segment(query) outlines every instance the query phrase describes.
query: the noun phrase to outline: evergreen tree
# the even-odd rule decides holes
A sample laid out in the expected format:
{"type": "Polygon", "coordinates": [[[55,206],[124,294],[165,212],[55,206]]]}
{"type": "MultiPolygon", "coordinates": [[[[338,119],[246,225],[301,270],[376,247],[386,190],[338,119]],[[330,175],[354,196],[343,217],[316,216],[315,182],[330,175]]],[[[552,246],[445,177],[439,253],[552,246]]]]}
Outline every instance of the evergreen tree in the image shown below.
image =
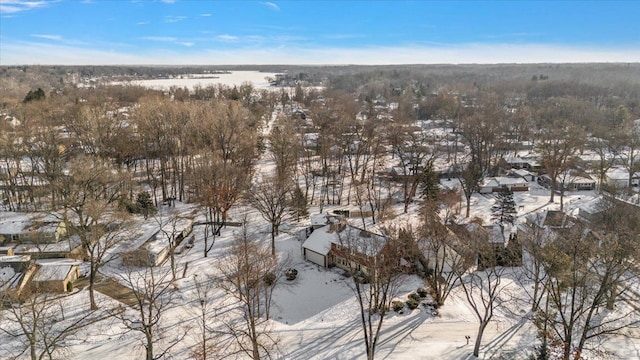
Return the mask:
{"type": "Polygon", "coordinates": [[[156,210],[150,195],[148,191],[144,191],[137,194],[136,203],[136,208],[139,213],[143,214],[146,220],[150,214],[155,214],[156,210]]]}
{"type": "Polygon", "coordinates": [[[40,88],[36,89],[38,90],[32,91],[34,90],[29,91],[25,98],[24,97],[23,103],[26,103],[31,101],[36,100],[44,99],[46,96],[44,91],[40,88]]]}
{"type": "Polygon", "coordinates": [[[297,221],[300,221],[300,219],[309,215],[308,209],[308,205],[307,200],[302,189],[298,186],[296,186],[292,194],[290,201],[290,213],[296,217],[297,221]]]}
{"type": "Polygon", "coordinates": [[[422,195],[426,200],[430,200],[436,202],[440,199],[440,195],[439,180],[437,173],[433,170],[433,164],[429,162],[423,171],[421,175],[422,189],[422,195]]]}
{"type": "Polygon", "coordinates": [[[492,214],[491,219],[497,223],[500,227],[503,233],[505,224],[509,224],[513,225],[515,221],[515,214],[517,213],[515,201],[513,197],[513,193],[509,188],[503,187],[497,195],[496,200],[494,204],[491,208],[492,214]]]}

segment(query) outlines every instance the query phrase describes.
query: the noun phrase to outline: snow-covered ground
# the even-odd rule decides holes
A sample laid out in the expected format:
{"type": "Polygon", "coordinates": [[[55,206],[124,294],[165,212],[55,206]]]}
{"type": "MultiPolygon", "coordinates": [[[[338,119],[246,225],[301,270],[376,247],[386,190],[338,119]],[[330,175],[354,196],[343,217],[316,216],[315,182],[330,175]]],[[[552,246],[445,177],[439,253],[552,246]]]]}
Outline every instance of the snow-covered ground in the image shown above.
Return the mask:
{"type": "MultiPolygon", "coordinates": [[[[239,86],[246,82],[252,83],[254,88],[261,89],[272,88],[265,77],[275,78],[275,73],[270,73],[255,71],[232,71],[234,72],[215,74],[196,74],[167,79],[139,80],[128,82],[127,83],[160,90],[167,90],[173,86],[181,88],[185,87],[192,91],[196,86],[204,87],[221,85],[230,86],[239,86]]],[[[119,84],[124,84],[121,82],[113,82],[114,85],[119,84]]]]}
{"type": "MultiPolygon", "coordinates": [[[[271,314],[271,329],[279,341],[277,350],[271,355],[278,359],[366,359],[358,306],[348,278],[337,268],[325,269],[304,260],[301,251],[301,244],[294,234],[304,225],[289,221],[282,225],[283,232],[276,238],[276,250],[280,259],[286,259],[299,273],[294,281],[281,280],[274,293],[271,314]]],[[[478,322],[461,289],[456,287],[436,316],[426,306],[410,311],[405,308],[402,314],[390,312],[384,322],[376,354],[377,359],[472,359],[473,342],[478,328],[478,322]],[[472,337],[468,345],[465,336],[472,337]]],[[[239,229],[230,227],[223,229],[208,257],[204,258],[203,228],[197,225],[194,229],[195,246],[176,256],[178,278],[171,290],[172,301],[162,316],[161,327],[164,338],[158,341],[158,350],[177,337],[185,337],[167,354],[166,359],[189,359],[198,342],[199,303],[195,284],[218,275],[217,263],[224,257],[239,229]]],[[[536,331],[530,320],[527,303],[522,301],[501,301],[494,318],[485,331],[480,354],[482,359],[527,359],[536,343],[536,331]]],[[[144,357],[144,336],[140,332],[128,330],[120,319],[110,317],[79,331],[64,353],[64,359],[138,359],[144,357]]],[[[520,222],[528,214],[544,209],[559,209],[560,197],[549,203],[549,191],[532,182],[530,191],[514,194],[520,222]]],[[[620,337],[596,347],[603,352],[592,355],[587,359],[640,359],[640,340],[620,337]]],[[[207,300],[213,305],[208,314],[212,328],[222,327],[222,320],[240,316],[234,309],[231,299],[215,287],[207,300]]],[[[232,208],[230,220],[248,219],[253,236],[269,242],[269,226],[256,211],[242,205],[232,208]]],[[[88,289],[78,289],[63,297],[66,320],[85,314],[88,307],[88,289]]],[[[488,225],[495,194],[474,194],[471,199],[471,217],[479,217],[488,225]]],[[[519,269],[512,269],[504,282],[505,299],[525,299],[523,286],[516,281],[519,269]]],[[[564,204],[569,211],[581,202],[593,199],[597,195],[592,192],[576,192],[565,195],[564,204]]],[[[424,285],[418,276],[406,276],[397,300],[406,300],[409,293],[424,285]]],[[[0,359],[9,357],[18,346],[18,340],[0,333],[0,359]]],[[[118,258],[101,269],[104,276],[120,279],[126,274],[118,258]]],[[[97,300],[103,312],[122,305],[116,301],[97,292],[97,300]]],[[[178,204],[175,210],[162,206],[160,212],[192,212],[194,207],[178,204]]],[[[266,155],[259,161],[259,172],[271,171],[273,164],[266,155]]],[[[154,219],[140,220],[138,234],[153,229],[154,219]]],[[[417,213],[417,205],[412,204],[408,215],[399,215],[397,221],[411,221],[411,214],[417,213]]],[[[132,239],[122,244],[118,250],[134,248],[140,244],[132,239]]],[[[397,204],[394,213],[401,214],[403,204],[397,204]]],[[[125,314],[135,315],[135,310],[126,307],[125,314]]],[[[316,206],[309,210],[315,215],[320,212],[316,206]]],[[[445,181],[450,188],[457,180],[445,181]]],[[[170,266],[168,260],[161,268],[167,270],[170,266]]],[[[217,349],[224,353],[224,342],[217,349]]],[[[463,213],[465,206],[463,198],[460,206],[463,213]]],[[[263,77],[269,74],[258,73],[263,77]]]]}
{"type": "MultiPolygon", "coordinates": [[[[282,280],[274,294],[272,313],[272,330],[280,340],[275,358],[284,359],[357,359],[365,357],[358,306],[348,280],[338,268],[325,269],[303,260],[301,253],[301,244],[294,236],[297,224],[288,223],[282,226],[290,230],[277,236],[276,248],[280,258],[286,258],[299,273],[294,281],[282,280]]],[[[477,320],[460,289],[455,289],[437,317],[423,307],[410,311],[405,308],[403,315],[390,312],[384,323],[377,353],[379,359],[470,359],[475,335],[478,327],[477,320]],[[472,341],[467,346],[465,335],[471,336],[472,341]]],[[[195,279],[216,275],[216,261],[224,255],[238,228],[224,228],[208,258],[203,257],[202,227],[194,229],[196,241],[194,247],[177,257],[179,279],[176,283],[172,304],[163,315],[162,328],[166,334],[187,334],[181,342],[171,350],[170,360],[188,358],[197,342],[198,303],[194,283],[195,279]]],[[[82,330],[67,350],[65,359],[131,359],[144,357],[143,337],[141,333],[127,330],[120,319],[109,318],[82,330]]],[[[529,320],[525,304],[514,302],[500,308],[485,333],[481,354],[482,359],[526,359],[535,343],[535,329],[529,320]]],[[[590,359],[626,359],[639,358],[640,343],[635,339],[619,338],[605,344],[600,350],[609,350],[609,355],[601,354],[590,359]]],[[[529,194],[517,194],[516,201],[523,206],[522,214],[546,206],[560,206],[548,203],[548,194],[541,189],[535,189],[529,194]]],[[[269,241],[268,226],[255,211],[245,207],[238,207],[231,216],[239,218],[246,214],[254,229],[258,229],[254,236],[269,241]]],[[[77,290],[65,297],[65,312],[71,314],[74,309],[85,309],[88,305],[88,290],[77,290]]],[[[493,196],[476,194],[473,198],[473,216],[488,216],[493,196]]],[[[416,276],[408,276],[397,299],[406,300],[406,295],[424,285],[416,276]]],[[[219,304],[211,318],[213,324],[217,323],[216,316],[226,316],[224,309],[230,304],[221,292],[215,292],[214,301],[219,304]]],[[[103,268],[103,274],[117,278],[124,272],[118,260],[103,268]]],[[[9,349],[16,346],[14,340],[4,337],[0,346],[0,358],[6,358],[9,349]]],[[[515,282],[508,282],[508,291],[511,297],[522,298],[522,286],[515,282]]],[[[97,293],[98,301],[103,309],[119,306],[116,301],[97,293]]],[[[574,193],[565,198],[569,204],[594,196],[587,193],[574,193]]],[[[183,211],[192,211],[191,207],[185,207],[183,211]]]]}

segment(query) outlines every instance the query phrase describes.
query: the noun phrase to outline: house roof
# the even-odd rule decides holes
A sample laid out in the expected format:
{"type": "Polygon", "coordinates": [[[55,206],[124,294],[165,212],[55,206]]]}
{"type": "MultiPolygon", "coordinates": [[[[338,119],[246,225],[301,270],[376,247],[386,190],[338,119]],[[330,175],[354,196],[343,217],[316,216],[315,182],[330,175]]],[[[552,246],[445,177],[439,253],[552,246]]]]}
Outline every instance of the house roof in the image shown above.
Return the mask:
{"type": "Polygon", "coordinates": [[[377,234],[346,224],[330,224],[315,230],[303,244],[303,247],[322,255],[327,255],[331,248],[331,244],[347,246],[351,247],[359,253],[371,256],[376,255],[386,241],[384,236],[377,234]]]}
{"type": "Polygon", "coordinates": [[[525,177],[523,176],[529,176],[534,175],[533,173],[525,169],[511,169],[510,172],[519,176],[525,177]]]}
{"type": "Polygon", "coordinates": [[[1,212],[0,213],[0,234],[13,235],[23,234],[31,231],[54,232],[61,220],[52,214],[36,213],[1,212]]]}
{"type": "Polygon", "coordinates": [[[314,214],[310,216],[311,225],[316,226],[326,225],[328,220],[327,215],[325,214],[314,214]]]}
{"type": "Polygon", "coordinates": [[[33,281],[49,281],[64,280],[67,276],[74,266],[78,266],[82,262],[65,259],[50,259],[48,260],[40,260],[35,262],[40,266],[38,270],[34,276],[33,281]]]}
{"type": "Polygon", "coordinates": [[[512,185],[510,186],[519,185],[528,185],[527,181],[521,178],[507,177],[492,177],[490,178],[486,178],[481,185],[483,187],[496,187],[505,186],[512,185]]]}
{"type": "Polygon", "coordinates": [[[570,217],[561,211],[555,210],[547,210],[545,211],[527,215],[527,220],[531,223],[536,225],[540,227],[570,227],[576,223],[570,217]]]}
{"type": "MultiPolygon", "coordinates": [[[[629,178],[629,173],[627,169],[619,167],[615,167],[610,169],[606,172],[606,175],[609,179],[614,180],[628,180],[629,178]]],[[[640,178],[640,172],[636,172],[633,174],[633,178],[640,178]]]]}
{"type": "Polygon", "coordinates": [[[10,266],[6,266],[4,267],[0,267],[0,291],[3,291],[16,288],[20,285],[22,278],[25,274],[22,272],[17,272],[10,266]]]}
{"type": "Polygon", "coordinates": [[[326,255],[329,253],[332,241],[335,236],[335,234],[329,232],[329,230],[331,225],[327,225],[322,227],[315,230],[307,239],[303,244],[303,248],[305,248],[322,255],[326,255]]]}

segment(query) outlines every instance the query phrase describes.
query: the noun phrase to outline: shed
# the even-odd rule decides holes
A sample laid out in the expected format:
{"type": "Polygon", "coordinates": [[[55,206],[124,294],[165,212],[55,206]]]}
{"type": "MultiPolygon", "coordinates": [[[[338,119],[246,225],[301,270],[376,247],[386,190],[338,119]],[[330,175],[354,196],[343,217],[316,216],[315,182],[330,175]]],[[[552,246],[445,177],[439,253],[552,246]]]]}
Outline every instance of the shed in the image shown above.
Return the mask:
{"type": "Polygon", "coordinates": [[[71,283],[80,277],[79,266],[82,262],[73,260],[61,259],[51,259],[49,260],[41,260],[35,261],[38,269],[32,280],[31,286],[41,291],[44,291],[58,293],[69,291],[69,283],[71,283]]]}

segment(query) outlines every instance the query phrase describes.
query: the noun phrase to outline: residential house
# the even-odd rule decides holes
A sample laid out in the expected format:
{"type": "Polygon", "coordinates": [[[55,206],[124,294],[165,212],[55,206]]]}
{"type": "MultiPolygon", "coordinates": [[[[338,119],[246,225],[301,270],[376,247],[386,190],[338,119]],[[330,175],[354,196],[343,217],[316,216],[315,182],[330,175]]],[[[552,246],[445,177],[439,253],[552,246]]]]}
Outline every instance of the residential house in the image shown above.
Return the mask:
{"type": "MultiPolygon", "coordinates": [[[[587,176],[569,175],[571,176],[560,176],[556,177],[555,191],[560,191],[563,189],[566,191],[585,191],[594,190],[596,187],[596,181],[591,178],[587,176]]],[[[545,174],[538,177],[538,183],[548,188],[550,188],[552,184],[550,176],[545,174]]]]}
{"type": "Polygon", "coordinates": [[[29,284],[36,270],[36,268],[29,255],[23,255],[21,256],[0,256],[0,297],[5,298],[3,297],[15,298],[19,297],[29,284]]]}
{"type": "Polygon", "coordinates": [[[385,248],[386,242],[385,236],[367,231],[350,225],[343,221],[338,223],[333,223],[317,229],[311,233],[309,237],[303,244],[303,255],[306,260],[314,263],[323,267],[338,267],[345,270],[352,271],[357,271],[368,276],[373,275],[370,267],[378,255],[382,253],[385,248]]]}
{"type": "MultiPolygon", "coordinates": [[[[605,180],[607,184],[612,187],[620,189],[627,188],[629,185],[629,172],[627,169],[620,167],[615,167],[608,170],[605,175],[605,180]]],[[[631,182],[632,187],[638,187],[640,184],[640,172],[635,172],[632,177],[631,182]]]]}
{"type": "Polygon", "coordinates": [[[530,171],[539,173],[543,168],[538,158],[536,157],[523,157],[518,156],[514,157],[507,157],[503,160],[514,169],[525,169],[530,171]]]}
{"type": "Polygon", "coordinates": [[[522,266],[522,248],[515,235],[504,236],[501,229],[498,225],[493,225],[483,226],[476,222],[470,222],[466,224],[452,224],[448,226],[456,235],[459,240],[459,253],[464,254],[471,262],[475,262],[480,270],[490,266],[522,266]]]}
{"type": "Polygon", "coordinates": [[[480,184],[480,188],[479,192],[484,194],[489,193],[498,192],[505,188],[511,190],[512,192],[525,191],[529,191],[529,185],[527,181],[522,178],[518,177],[491,177],[483,180],[484,181],[480,184]]]}
{"type": "Polygon", "coordinates": [[[63,221],[54,215],[38,213],[28,213],[2,212],[0,215],[0,245],[7,244],[11,242],[21,244],[49,244],[56,243],[67,236],[66,227],[63,221]]]}
{"type": "Polygon", "coordinates": [[[507,175],[510,177],[518,177],[523,179],[528,182],[531,182],[536,180],[537,179],[537,175],[528,170],[524,169],[512,169],[510,170],[509,170],[507,175]]]}
{"type": "Polygon", "coordinates": [[[194,223],[193,219],[181,218],[174,221],[168,221],[161,227],[155,227],[145,233],[139,238],[144,240],[141,245],[130,250],[120,253],[123,264],[127,266],[146,266],[151,267],[161,265],[170,255],[171,248],[176,249],[183,240],[188,237],[191,232],[194,223]]]}
{"type": "Polygon", "coordinates": [[[40,291],[59,293],[70,291],[72,287],[71,283],[80,277],[80,273],[79,266],[82,261],[77,261],[65,259],[49,259],[47,260],[36,260],[37,269],[38,268],[31,282],[31,287],[40,291]]]}

